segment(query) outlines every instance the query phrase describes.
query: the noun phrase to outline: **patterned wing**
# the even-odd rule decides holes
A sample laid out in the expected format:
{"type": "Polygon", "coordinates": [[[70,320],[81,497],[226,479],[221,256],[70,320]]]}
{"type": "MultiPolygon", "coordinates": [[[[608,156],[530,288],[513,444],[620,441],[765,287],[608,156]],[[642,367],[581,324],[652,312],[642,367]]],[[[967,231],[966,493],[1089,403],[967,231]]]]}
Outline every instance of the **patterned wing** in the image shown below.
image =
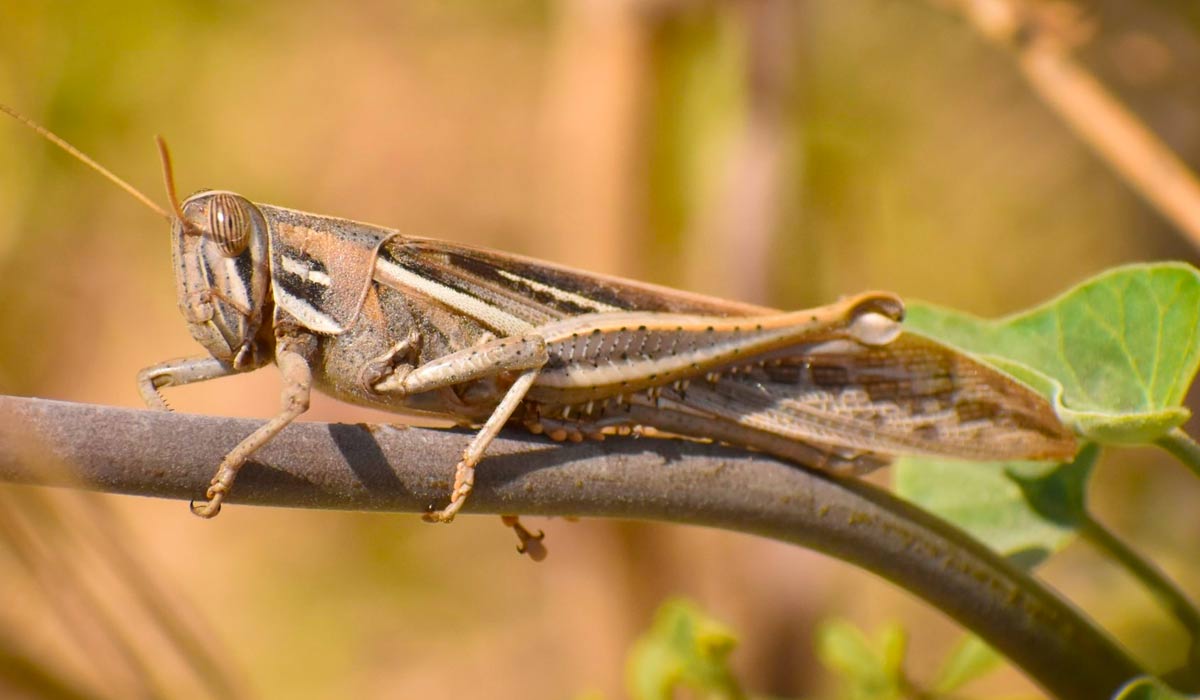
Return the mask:
{"type": "Polygon", "coordinates": [[[470,316],[500,335],[510,335],[547,323],[578,315],[619,311],[653,311],[717,315],[722,316],[767,314],[772,310],[618,278],[585,272],[533,259],[431,239],[401,237],[387,241],[380,250],[377,276],[391,286],[399,286],[470,316]]]}
{"type": "Polygon", "coordinates": [[[875,454],[920,454],[982,460],[1039,459],[1071,459],[1076,449],[1074,437],[1058,420],[1048,402],[1027,387],[961,353],[919,336],[905,333],[888,345],[874,348],[839,340],[768,358],[748,369],[722,376],[714,383],[693,383],[683,399],[687,405],[736,421],[741,426],[791,439],[875,454]]]}

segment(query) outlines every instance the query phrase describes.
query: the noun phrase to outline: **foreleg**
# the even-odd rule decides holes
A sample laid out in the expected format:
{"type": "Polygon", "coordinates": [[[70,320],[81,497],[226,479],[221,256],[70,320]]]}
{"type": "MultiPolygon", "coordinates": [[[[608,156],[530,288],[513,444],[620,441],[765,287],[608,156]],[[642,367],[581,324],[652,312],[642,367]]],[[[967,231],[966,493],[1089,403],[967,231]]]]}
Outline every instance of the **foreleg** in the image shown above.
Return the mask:
{"type": "Polygon", "coordinates": [[[232,365],[222,362],[211,356],[169,360],[146,368],[140,371],[137,379],[139,392],[144,402],[151,408],[169,412],[170,408],[160,389],[170,386],[178,386],[232,375],[239,372],[232,365]]]}
{"type": "Polygon", "coordinates": [[[200,517],[211,518],[218,514],[222,503],[232,486],[240,469],[251,455],[268,442],[281,430],[299,416],[308,410],[312,385],[312,373],[303,349],[304,342],[311,342],[311,336],[280,337],[277,342],[276,363],[281,373],[284,385],[281,394],[281,410],[276,416],[253,432],[228,453],[219,466],[207,490],[205,503],[192,503],[192,512],[200,517]]]}

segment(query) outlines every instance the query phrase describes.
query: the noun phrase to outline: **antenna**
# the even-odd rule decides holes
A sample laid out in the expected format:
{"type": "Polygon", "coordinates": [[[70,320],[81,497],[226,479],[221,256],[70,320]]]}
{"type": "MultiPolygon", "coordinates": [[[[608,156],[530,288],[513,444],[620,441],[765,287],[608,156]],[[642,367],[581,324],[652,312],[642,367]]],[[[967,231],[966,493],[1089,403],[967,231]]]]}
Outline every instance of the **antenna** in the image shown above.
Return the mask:
{"type": "MultiPolygon", "coordinates": [[[[137,189],[49,130],[36,122],[4,104],[0,103],[0,110],[33,130],[43,137],[103,176],[125,191],[157,214],[170,221],[174,217],[137,189]]],[[[164,155],[164,165],[167,169],[166,175],[170,193],[177,217],[179,209],[173,188],[173,180],[169,168],[169,160],[166,156],[165,147],[160,138],[160,147],[164,155]]]]}
{"type": "Polygon", "coordinates": [[[184,217],[182,207],[178,199],[173,174],[173,170],[169,150],[164,138],[159,135],[156,139],[164,174],[164,181],[168,199],[174,214],[174,219],[180,222],[186,234],[195,235],[199,233],[184,217]]]}

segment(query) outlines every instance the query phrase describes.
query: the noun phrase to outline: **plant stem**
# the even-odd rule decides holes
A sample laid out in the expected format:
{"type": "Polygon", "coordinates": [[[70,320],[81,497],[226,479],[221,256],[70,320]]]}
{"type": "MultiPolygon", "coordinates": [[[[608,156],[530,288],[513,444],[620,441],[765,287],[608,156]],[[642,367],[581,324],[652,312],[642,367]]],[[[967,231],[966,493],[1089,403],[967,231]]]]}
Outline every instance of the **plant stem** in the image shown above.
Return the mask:
{"type": "MultiPolygon", "coordinates": [[[[947,523],[862,480],[837,478],[742,450],[680,440],[618,439],[561,447],[536,437],[504,435],[491,444],[466,511],[654,519],[722,528],[766,536],[818,550],[874,572],[933,604],[1004,654],[1050,694],[1068,700],[1107,697],[1144,671],[1080,612],[1000,556],[947,523]]],[[[261,423],[256,421],[143,411],[0,396],[0,481],[89,488],[108,492],[188,499],[202,493],[223,454],[261,423]],[[75,477],[64,476],[63,465],[70,465],[75,477]]],[[[231,502],[299,507],[424,512],[431,503],[445,502],[453,467],[472,435],[462,432],[311,423],[292,424],[258,452],[238,478],[231,502]]]]}
{"type": "Polygon", "coordinates": [[[1180,623],[1186,630],[1190,639],[1186,661],[1186,672],[1182,677],[1175,679],[1177,683],[1186,683],[1188,691],[1200,687],[1200,646],[1200,612],[1182,591],[1158,568],[1140,555],[1084,510],[1079,531],[1083,538],[1113,558],[1136,578],[1180,623]]]}
{"type": "Polygon", "coordinates": [[[1175,428],[1162,437],[1156,440],[1155,444],[1172,454],[1193,472],[1196,476],[1200,478],[1200,445],[1194,440],[1181,428],[1175,428]]]}
{"type": "Polygon", "coordinates": [[[1050,14],[1029,3],[1006,0],[939,0],[934,4],[948,5],[964,16],[981,36],[1013,51],[1019,68],[1038,97],[1063,120],[1066,125],[1125,181],[1196,246],[1200,247],[1200,182],[1186,163],[1177,155],[1102,83],[1073,57],[1070,31],[1057,26],[1050,14]]]}

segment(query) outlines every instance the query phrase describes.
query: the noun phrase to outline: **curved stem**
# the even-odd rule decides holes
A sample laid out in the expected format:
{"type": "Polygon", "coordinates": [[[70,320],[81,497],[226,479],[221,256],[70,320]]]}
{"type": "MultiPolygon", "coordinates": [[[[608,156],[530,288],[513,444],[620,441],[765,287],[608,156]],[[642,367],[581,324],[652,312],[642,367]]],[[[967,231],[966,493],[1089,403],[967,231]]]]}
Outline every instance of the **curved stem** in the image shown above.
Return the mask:
{"type": "Polygon", "coordinates": [[[1193,472],[1196,476],[1200,477],[1200,445],[1194,440],[1181,428],[1175,428],[1162,437],[1156,440],[1155,444],[1172,454],[1193,472]]]}
{"type": "Polygon", "coordinates": [[[964,16],[982,37],[1013,50],[1019,68],[1038,97],[1089,147],[1101,158],[1132,188],[1192,242],[1193,246],[1200,247],[1200,181],[1188,165],[1103,84],[1073,57],[1070,30],[1060,26],[1062,15],[1054,16],[1027,3],[1010,0],[951,0],[948,4],[964,16]]]}
{"type": "Polygon", "coordinates": [[[1109,555],[1133,575],[1185,628],[1190,638],[1186,666],[1187,676],[1175,679],[1177,683],[1185,683],[1191,691],[1200,687],[1200,646],[1200,612],[1181,590],[1159,569],[1140,555],[1085,511],[1080,524],[1080,535],[1089,542],[1109,555]]]}
{"type": "MultiPolygon", "coordinates": [[[[1024,573],[960,531],[864,481],[834,478],[758,455],[719,446],[658,439],[624,439],[562,447],[537,438],[504,436],[492,443],[464,512],[583,515],[662,520],[718,527],[766,536],[813,548],[875,572],[938,607],[1006,655],[1049,693],[1061,698],[1106,698],[1142,670],[1078,611],[1024,573]]],[[[202,493],[223,454],[259,424],[254,421],[152,412],[0,396],[0,480],[46,485],[81,486],[109,492],[188,499],[202,493]],[[73,479],[46,465],[72,465],[73,479]]],[[[244,468],[229,502],[300,507],[421,512],[446,498],[453,467],[471,436],[460,432],[306,423],[289,426],[244,468]]]]}

